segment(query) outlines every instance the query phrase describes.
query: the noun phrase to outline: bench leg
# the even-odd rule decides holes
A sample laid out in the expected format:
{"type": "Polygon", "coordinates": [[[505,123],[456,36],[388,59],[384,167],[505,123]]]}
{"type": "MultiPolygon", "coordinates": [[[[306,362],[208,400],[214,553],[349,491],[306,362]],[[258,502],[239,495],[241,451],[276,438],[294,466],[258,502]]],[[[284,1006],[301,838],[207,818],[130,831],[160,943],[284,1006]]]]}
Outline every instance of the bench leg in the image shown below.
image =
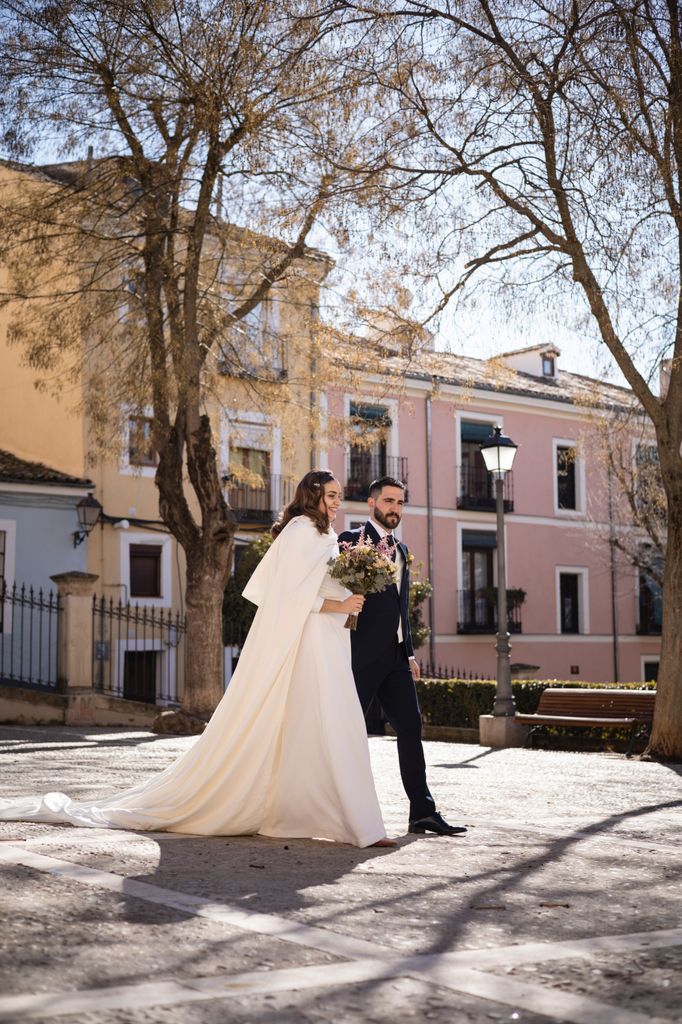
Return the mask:
{"type": "Polygon", "coordinates": [[[524,747],[531,749],[535,749],[535,734],[541,731],[545,727],[542,725],[535,725],[530,728],[525,742],[524,747]]]}
{"type": "Polygon", "coordinates": [[[633,747],[635,736],[636,723],[633,722],[633,724],[630,730],[630,736],[628,748],[626,752],[626,758],[630,758],[632,755],[633,747]]]}

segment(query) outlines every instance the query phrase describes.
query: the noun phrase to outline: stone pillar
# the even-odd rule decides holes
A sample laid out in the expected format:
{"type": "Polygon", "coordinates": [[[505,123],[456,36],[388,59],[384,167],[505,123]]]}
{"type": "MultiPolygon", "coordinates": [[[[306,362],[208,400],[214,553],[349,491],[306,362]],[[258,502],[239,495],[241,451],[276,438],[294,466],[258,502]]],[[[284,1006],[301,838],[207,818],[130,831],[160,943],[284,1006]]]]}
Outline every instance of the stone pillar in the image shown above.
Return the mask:
{"type": "Polygon", "coordinates": [[[99,577],[94,574],[73,571],[51,576],[52,581],[57,585],[60,604],[60,620],[57,666],[58,691],[68,694],[75,690],[92,690],[93,680],[93,605],[94,585],[99,577]]]}

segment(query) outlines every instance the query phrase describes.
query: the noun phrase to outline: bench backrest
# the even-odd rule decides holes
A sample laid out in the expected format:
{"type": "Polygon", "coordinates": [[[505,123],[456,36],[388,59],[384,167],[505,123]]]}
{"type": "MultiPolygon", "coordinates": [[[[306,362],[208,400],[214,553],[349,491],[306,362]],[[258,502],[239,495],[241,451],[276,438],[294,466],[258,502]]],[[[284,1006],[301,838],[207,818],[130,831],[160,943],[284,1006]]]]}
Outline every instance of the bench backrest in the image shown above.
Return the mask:
{"type": "Polygon", "coordinates": [[[644,691],[630,690],[608,690],[577,688],[549,688],[542,692],[537,713],[576,716],[592,716],[620,718],[627,717],[648,721],[652,719],[656,694],[655,690],[644,691]]]}

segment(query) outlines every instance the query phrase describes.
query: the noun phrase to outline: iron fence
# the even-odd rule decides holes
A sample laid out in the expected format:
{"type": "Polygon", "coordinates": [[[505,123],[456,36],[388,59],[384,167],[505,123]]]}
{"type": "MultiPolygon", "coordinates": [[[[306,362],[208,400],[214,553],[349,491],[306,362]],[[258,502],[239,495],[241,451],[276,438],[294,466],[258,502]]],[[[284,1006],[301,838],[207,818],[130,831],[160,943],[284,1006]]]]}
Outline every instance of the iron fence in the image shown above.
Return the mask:
{"type": "Polygon", "coordinates": [[[26,585],[7,587],[4,581],[0,581],[0,680],[3,684],[18,685],[40,689],[55,690],[57,685],[57,659],[60,605],[58,594],[52,591],[45,592],[26,585]]]}
{"type": "Polygon", "coordinates": [[[178,703],[184,669],[184,650],[185,622],[182,616],[169,610],[122,603],[113,599],[95,596],[93,600],[93,685],[96,690],[118,697],[152,704],[173,705],[178,703]]]}
{"type": "MultiPolygon", "coordinates": [[[[497,632],[497,588],[491,586],[482,588],[466,589],[458,591],[459,617],[457,624],[457,633],[462,634],[492,634],[497,632]]],[[[522,632],[521,604],[513,602],[511,597],[513,590],[507,590],[508,608],[508,630],[510,634],[522,632]]]]}
{"type": "MultiPolygon", "coordinates": [[[[491,474],[484,465],[472,464],[465,464],[459,467],[459,492],[456,503],[458,509],[496,512],[496,500],[494,482],[491,474]]],[[[513,472],[509,472],[504,475],[503,488],[503,506],[505,512],[512,512],[514,508],[513,483],[513,472]]]]}
{"type": "Polygon", "coordinates": [[[420,672],[421,678],[448,680],[489,681],[491,676],[465,669],[444,666],[440,664],[434,666],[429,662],[420,662],[420,672]]]}
{"type": "Polygon", "coordinates": [[[351,450],[347,460],[344,493],[346,500],[365,500],[368,496],[370,484],[376,479],[386,476],[391,476],[400,480],[405,484],[405,499],[408,499],[408,458],[399,456],[388,456],[382,453],[375,453],[356,450],[351,450]]]}
{"type": "Polygon", "coordinates": [[[269,527],[275,520],[283,507],[292,500],[294,493],[294,486],[291,481],[280,475],[264,476],[262,484],[252,486],[232,480],[229,476],[225,478],[227,486],[227,499],[240,525],[262,526],[269,527]]]}

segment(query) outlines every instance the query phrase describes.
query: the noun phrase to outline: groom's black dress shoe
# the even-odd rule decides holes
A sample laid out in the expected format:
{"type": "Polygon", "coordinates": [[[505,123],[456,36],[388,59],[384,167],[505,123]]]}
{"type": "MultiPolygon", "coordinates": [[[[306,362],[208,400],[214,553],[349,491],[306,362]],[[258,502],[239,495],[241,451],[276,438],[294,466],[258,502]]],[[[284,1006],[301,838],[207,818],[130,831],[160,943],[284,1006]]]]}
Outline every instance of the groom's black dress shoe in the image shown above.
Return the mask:
{"type": "Polygon", "coordinates": [[[467,832],[467,828],[463,826],[453,826],[447,823],[438,812],[426,817],[410,821],[408,828],[408,832],[414,834],[423,834],[430,832],[440,835],[446,835],[450,836],[462,834],[467,832]]]}

